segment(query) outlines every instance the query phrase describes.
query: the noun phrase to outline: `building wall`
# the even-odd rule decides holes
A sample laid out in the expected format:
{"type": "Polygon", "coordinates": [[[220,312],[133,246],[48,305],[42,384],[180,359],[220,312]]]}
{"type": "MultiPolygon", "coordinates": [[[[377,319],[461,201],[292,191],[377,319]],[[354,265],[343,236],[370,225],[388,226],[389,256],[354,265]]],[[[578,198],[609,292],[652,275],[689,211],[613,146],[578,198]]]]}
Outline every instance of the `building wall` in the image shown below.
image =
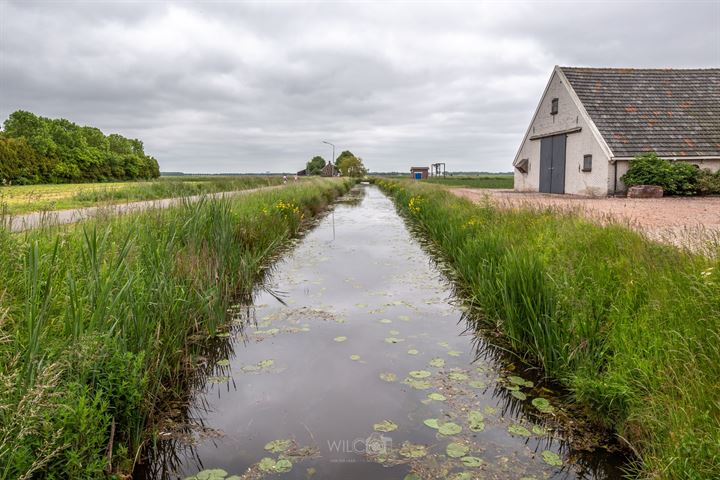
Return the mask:
{"type": "Polygon", "coordinates": [[[567,134],[565,181],[565,193],[592,196],[603,196],[608,194],[612,186],[609,181],[609,159],[592,133],[572,99],[568,90],[555,71],[536,115],[532,122],[529,133],[520,150],[517,159],[529,158],[529,172],[525,174],[515,171],[515,191],[539,191],[540,140],[529,140],[529,137],[579,127],[581,132],[567,134]],[[587,153],[593,156],[591,172],[582,172],[583,158],[587,153]],[[555,116],[550,114],[552,98],[558,98],[558,112],[555,116]]]}
{"type": "MultiPolygon", "coordinates": [[[[707,169],[713,172],[720,171],[720,159],[695,159],[691,160],[678,160],[698,166],[701,169],[707,169]]],[[[630,162],[627,160],[616,160],[617,168],[617,193],[625,193],[627,189],[621,179],[622,175],[626,173],[629,167],[630,162]]],[[[609,191],[613,193],[614,175],[614,166],[610,164],[610,187],[609,191]]]]}

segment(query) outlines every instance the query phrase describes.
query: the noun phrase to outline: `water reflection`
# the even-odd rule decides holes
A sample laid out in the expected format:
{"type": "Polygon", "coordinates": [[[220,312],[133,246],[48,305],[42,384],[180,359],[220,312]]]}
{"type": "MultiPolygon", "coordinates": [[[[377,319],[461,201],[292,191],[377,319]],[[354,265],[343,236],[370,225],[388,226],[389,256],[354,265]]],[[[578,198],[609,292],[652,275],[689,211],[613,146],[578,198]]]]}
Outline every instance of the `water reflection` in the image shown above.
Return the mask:
{"type": "MultiPolygon", "coordinates": [[[[177,406],[135,478],[161,479],[182,478],[208,468],[222,468],[234,475],[261,473],[258,462],[263,458],[292,458],[292,467],[287,478],[305,478],[310,471],[315,478],[401,478],[412,470],[428,478],[445,478],[467,471],[472,476],[492,478],[619,478],[616,456],[578,453],[532,405],[513,396],[506,379],[510,367],[517,359],[475,335],[475,321],[467,314],[442,268],[411,236],[389,200],[374,187],[357,187],[285,256],[255,295],[253,304],[232,309],[229,336],[210,339],[197,359],[200,366],[189,382],[187,403],[177,406]],[[387,419],[398,428],[381,434],[393,444],[381,455],[372,455],[343,443],[372,438],[374,424],[387,419]],[[291,439],[300,451],[304,446],[319,454],[305,457],[267,451],[266,443],[279,439],[291,439]],[[446,436],[423,423],[431,418],[461,426],[461,433],[446,436]],[[445,454],[448,442],[460,442],[469,453],[463,462],[445,454]],[[469,429],[466,412],[475,411],[485,419],[481,429],[469,429]],[[542,460],[546,454],[562,456],[563,465],[554,467],[542,460]],[[530,435],[508,433],[514,425],[524,428],[530,435]],[[419,446],[427,446],[427,456],[413,456],[419,446]]],[[[529,395],[548,387],[532,371],[513,370],[534,386],[521,388],[529,395]]]]}

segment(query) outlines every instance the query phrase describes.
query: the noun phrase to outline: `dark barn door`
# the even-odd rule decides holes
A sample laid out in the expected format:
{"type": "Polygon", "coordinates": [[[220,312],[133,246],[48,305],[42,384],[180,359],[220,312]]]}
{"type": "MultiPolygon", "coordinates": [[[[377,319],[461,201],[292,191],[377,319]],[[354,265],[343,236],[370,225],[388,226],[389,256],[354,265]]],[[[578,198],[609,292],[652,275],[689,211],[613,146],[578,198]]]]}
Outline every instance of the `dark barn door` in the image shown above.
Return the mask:
{"type": "Polygon", "coordinates": [[[539,191],[546,193],[564,193],[566,141],[566,134],[542,138],[541,141],[540,164],[540,176],[539,191]]]}

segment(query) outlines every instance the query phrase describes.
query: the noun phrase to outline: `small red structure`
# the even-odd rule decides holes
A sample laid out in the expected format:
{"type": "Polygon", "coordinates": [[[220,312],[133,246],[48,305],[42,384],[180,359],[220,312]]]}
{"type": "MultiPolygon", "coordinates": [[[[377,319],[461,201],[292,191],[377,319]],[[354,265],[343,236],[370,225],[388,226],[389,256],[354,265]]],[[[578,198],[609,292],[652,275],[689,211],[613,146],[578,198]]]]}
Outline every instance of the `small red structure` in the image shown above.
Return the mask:
{"type": "Polygon", "coordinates": [[[424,179],[428,179],[429,167],[411,167],[410,171],[413,178],[417,180],[424,179]]]}

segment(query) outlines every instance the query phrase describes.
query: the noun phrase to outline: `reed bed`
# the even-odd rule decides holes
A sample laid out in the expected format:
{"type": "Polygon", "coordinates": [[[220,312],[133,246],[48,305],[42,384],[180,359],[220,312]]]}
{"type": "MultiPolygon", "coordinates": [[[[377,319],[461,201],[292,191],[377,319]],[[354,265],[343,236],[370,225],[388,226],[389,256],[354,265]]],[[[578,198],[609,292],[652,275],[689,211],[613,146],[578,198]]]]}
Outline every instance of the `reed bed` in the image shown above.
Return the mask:
{"type": "Polygon", "coordinates": [[[474,204],[434,186],[400,181],[376,181],[394,199],[399,210],[441,253],[476,315],[477,329],[500,333],[500,341],[525,362],[542,368],[546,375],[563,383],[574,401],[587,406],[596,421],[616,430],[619,439],[637,453],[639,460],[629,474],[653,478],[692,479],[720,478],[720,262],[716,256],[706,256],[656,243],[620,224],[597,225],[572,212],[547,209],[499,209],[489,202],[474,204]]]}
{"type": "Polygon", "coordinates": [[[150,438],[164,401],[182,396],[178,386],[198,345],[221,332],[230,306],[248,295],[274,255],[335,197],[349,189],[351,181],[313,180],[279,189],[258,192],[240,198],[210,199],[128,216],[103,218],[69,227],[56,227],[16,234],[0,229],[0,479],[37,478],[97,478],[131,471],[143,443],[150,438]]]}

